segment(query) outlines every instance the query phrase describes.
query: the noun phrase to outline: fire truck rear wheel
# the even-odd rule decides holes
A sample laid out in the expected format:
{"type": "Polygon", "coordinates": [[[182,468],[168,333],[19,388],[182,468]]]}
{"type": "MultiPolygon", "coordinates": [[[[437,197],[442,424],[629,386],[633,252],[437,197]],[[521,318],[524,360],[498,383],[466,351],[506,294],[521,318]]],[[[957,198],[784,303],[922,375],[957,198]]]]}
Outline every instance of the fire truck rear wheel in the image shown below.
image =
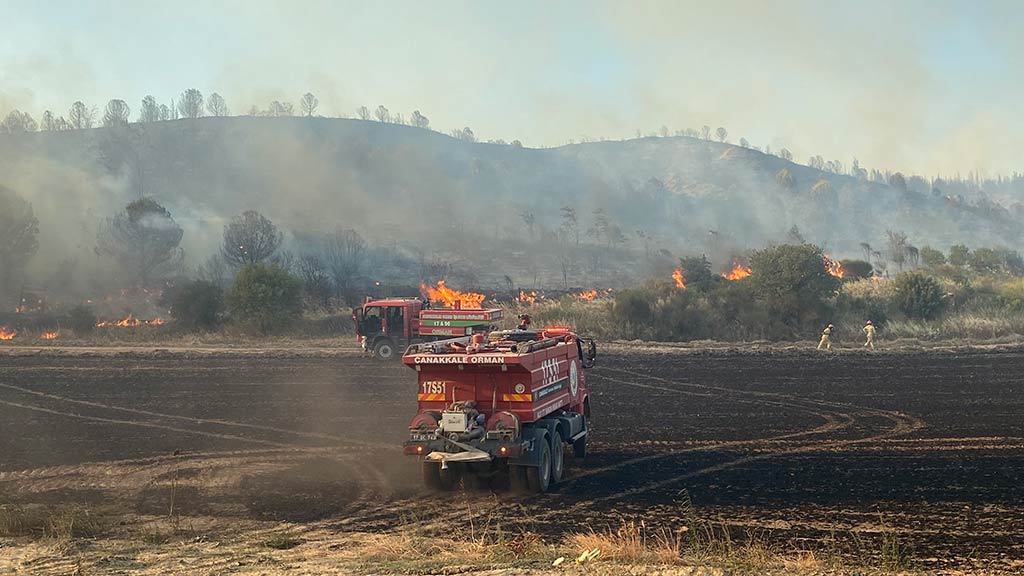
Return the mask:
{"type": "Polygon", "coordinates": [[[439,491],[451,491],[456,487],[459,481],[460,477],[455,467],[451,466],[443,470],[439,462],[422,462],[422,476],[424,484],[428,489],[439,491]]]}
{"type": "Polygon", "coordinates": [[[435,462],[423,462],[421,470],[424,486],[432,490],[441,490],[440,464],[435,462]]]}
{"type": "Polygon", "coordinates": [[[534,493],[543,493],[547,491],[550,485],[551,480],[552,462],[551,450],[548,442],[544,441],[538,443],[540,450],[539,467],[527,467],[527,480],[530,491],[534,493]]]}
{"type": "Polygon", "coordinates": [[[374,353],[375,357],[386,360],[394,357],[395,351],[393,343],[389,340],[385,339],[378,342],[374,347],[374,353]]]}
{"type": "Polygon", "coordinates": [[[564,455],[565,449],[560,435],[556,433],[552,438],[551,455],[552,453],[551,470],[551,477],[550,484],[556,484],[562,480],[564,472],[564,455]]]}
{"type": "Polygon", "coordinates": [[[527,476],[528,466],[509,465],[508,473],[509,477],[509,487],[512,492],[517,493],[525,493],[529,491],[529,485],[527,476]]]}

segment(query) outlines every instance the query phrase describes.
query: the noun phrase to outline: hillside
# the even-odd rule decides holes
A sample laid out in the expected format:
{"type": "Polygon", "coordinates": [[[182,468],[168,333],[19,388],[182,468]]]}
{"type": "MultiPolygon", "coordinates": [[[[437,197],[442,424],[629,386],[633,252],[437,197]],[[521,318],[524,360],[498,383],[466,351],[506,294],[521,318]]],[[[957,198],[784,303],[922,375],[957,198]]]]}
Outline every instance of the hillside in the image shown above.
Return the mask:
{"type": "Polygon", "coordinates": [[[1021,245],[1020,216],[993,204],[974,205],[930,193],[910,191],[813,169],[750,149],[685,137],[648,138],[537,149],[462,141],[438,133],[407,126],[347,119],[233,117],[137,124],[122,128],[0,136],[0,183],[32,201],[41,225],[37,270],[62,259],[92,257],[97,222],[141,194],[152,196],[168,207],[185,230],[184,248],[192,266],[216,250],[224,220],[245,209],[259,209],[289,233],[295,250],[311,235],[341,226],[355,228],[376,246],[387,246],[408,261],[445,260],[489,283],[509,270],[551,281],[562,276],[555,255],[559,245],[551,232],[563,225],[561,207],[573,206],[578,213],[581,248],[599,252],[589,258],[581,253],[570,274],[575,283],[608,282],[645,271],[636,263],[701,251],[725,260],[730,254],[784,239],[789,228],[797,225],[806,238],[845,258],[862,255],[861,242],[882,249],[887,229],[904,231],[915,245],[1021,245]],[[596,209],[605,211],[612,226],[607,234],[588,237],[596,209]],[[620,258],[623,267],[599,263],[601,252],[620,258]]]}

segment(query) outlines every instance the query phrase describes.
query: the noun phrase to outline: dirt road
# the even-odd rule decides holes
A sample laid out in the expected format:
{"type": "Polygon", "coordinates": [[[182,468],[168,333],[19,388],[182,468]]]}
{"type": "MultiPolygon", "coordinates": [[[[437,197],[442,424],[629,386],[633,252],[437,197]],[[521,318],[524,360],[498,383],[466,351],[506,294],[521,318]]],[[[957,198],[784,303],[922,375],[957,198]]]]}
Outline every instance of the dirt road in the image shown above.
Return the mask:
{"type": "Polygon", "coordinates": [[[595,414],[592,453],[585,463],[573,463],[568,479],[552,494],[523,499],[501,494],[426,495],[419,489],[416,465],[399,454],[405,427],[416,406],[413,373],[404,367],[350,355],[327,358],[252,354],[132,354],[129,350],[114,357],[48,354],[0,357],[0,498],[14,503],[121,503],[130,514],[166,514],[170,505],[181,515],[228,520],[288,520],[338,532],[393,531],[409,527],[444,532],[484,521],[552,536],[636,520],[673,529],[699,519],[712,519],[742,538],[754,533],[783,548],[834,549],[849,555],[883,538],[896,538],[918,566],[937,568],[985,566],[1007,569],[1024,565],[1024,482],[1024,354],[979,352],[823,355],[799,353],[619,353],[603,356],[598,367],[588,373],[595,414]]]}

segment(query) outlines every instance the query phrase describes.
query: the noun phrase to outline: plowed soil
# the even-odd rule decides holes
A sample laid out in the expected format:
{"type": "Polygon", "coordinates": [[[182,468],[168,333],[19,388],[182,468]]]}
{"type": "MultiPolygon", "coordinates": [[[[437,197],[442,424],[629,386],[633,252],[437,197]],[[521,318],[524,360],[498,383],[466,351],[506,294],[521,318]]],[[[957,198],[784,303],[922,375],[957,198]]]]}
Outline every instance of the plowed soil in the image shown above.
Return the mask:
{"type": "MultiPolygon", "coordinates": [[[[174,514],[228,523],[290,521],[333,532],[390,532],[413,528],[447,534],[487,522],[556,538],[569,532],[615,527],[631,519],[674,530],[698,520],[711,520],[738,539],[757,536],[781,548],[813,549],[854,556],[879,550],[884,539],[895,539],[918,568],[1024,570],[1024,354],[1017,352],[933,352],[858,354],[687,352],[646,353],[639,349],[602,355],[599,366],[587,373],[595,415],[590,457],[584,462],[570,462],[569,477],[550,494],[528,498],[470,491],[440,496],[421,491],[416,464],[399,453],[407,422],[415,410],[415,374],[403,366],[346,354],[330,357],[277,354],[158,354],[123,352],[114,356],[0,355],[0,501],[19,504],[119,504],[129,516],[174,514]]],[[[67,565],[36,565],[39,573],[66,573],[67,565]]]]}

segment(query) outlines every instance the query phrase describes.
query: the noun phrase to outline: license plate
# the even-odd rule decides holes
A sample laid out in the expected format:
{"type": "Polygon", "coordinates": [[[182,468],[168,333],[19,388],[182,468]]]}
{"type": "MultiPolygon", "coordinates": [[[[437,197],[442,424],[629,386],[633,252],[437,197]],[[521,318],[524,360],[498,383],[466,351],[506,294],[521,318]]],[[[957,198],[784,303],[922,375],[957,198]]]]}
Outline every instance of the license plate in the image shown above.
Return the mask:
{"type": "Polygon", "coordinates": [[[430,441],[436,438],[431,434],[421,434],[415,433],[411,435],[411,441],[430,441]]]}

